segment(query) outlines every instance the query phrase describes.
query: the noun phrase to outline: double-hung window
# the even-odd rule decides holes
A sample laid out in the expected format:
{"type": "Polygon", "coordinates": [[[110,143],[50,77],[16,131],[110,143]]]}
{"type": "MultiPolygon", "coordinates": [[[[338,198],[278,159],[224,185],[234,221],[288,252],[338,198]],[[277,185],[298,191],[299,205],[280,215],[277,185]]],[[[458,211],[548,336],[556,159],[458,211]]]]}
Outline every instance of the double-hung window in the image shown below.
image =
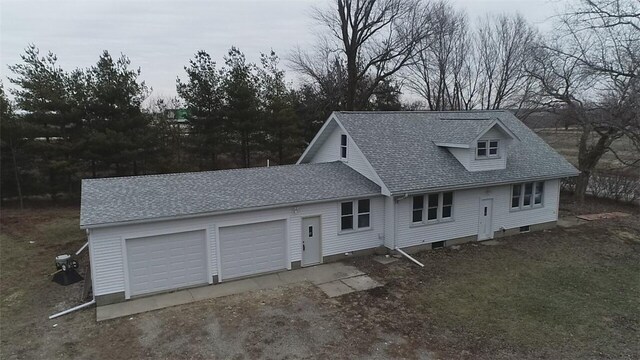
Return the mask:
{"type": "Polygon", "coordinates": [[[476,151],[476,158],[480,159],[493,158],[499,158],[499,140],[481,140],[477,142],[476,151]]]}
{"type": "Polygon", "coordinates": [[[345,231],[352,230],[370,228],[370,220],[371,212],[369,199],[362,199],[355,201],[342,202],[340,206],[340,227],[341,231],[345,231]]]}
{"type": "Polygon", "coordinates": [[[439,201],[440,196],[439,192],[434,194],[429,194],[427,198],[428,198],[427,209],[427,221],[437,220],[438,219],[438,215],[439,201]]]}
{"type": "Polygon", "coordinates": [[[353,202],[345,202],[341,203],[341,230],[349,230],[353,229],[354,222],[353,219],[353,202]]]}
{"type": "Polygon", "coordinates": [[[346,159],[347,157],[347,136],[346,134],[342,134],[341,136],[340,151],[340,155],[341,159],[346,159]]]}
{"type": "Polygon", "coordinates": [[[543,204],[543,200],[544,182],[527,182],[529,183],[517,184],[512,185],[511,192],[511,210],[519,210],[528,209],[536,207],[541,207],[543,204]]]}
{"type": "Polygon", "coordinates": [[[537,205],[541,205],[542,203],[543,194],[544,186],[544,182],[537,182],[536,184],[535,182],[534,199],[534,206],[537,205]]]}
{"type": "Polygon", "coordinates": [[[412,223],[428,223],[437,222],[443,220],[448,220],[452,218],[453,210],[453,192],[445,192],[443,193],[435,193],[424,195],[419,195],[413,196],[412,219],[412,223]]]}
{"type": "Polygon", "coordinates": [[[442,209],[441,216],[444,220],[445,219],[451,218],[452,214],[453,204],[453,193],[451,192],[445,192],[442,197],[443,201],[442,202],[442,209]]]}
{"type": "Polygon", "coordinates": [[[531,206],[532,198],[533,187],[533,183],[525,183],[524,186],[524,193],[522,206],[525,207],[529,207],[531,206]]]}
{"type": "Polygon", "coordinates": [[[418,222],[422,222],[423,220],[424,200],[424,196],[422,195],[418,195],[420,196],[414,196],[413,199],[413,205],[412,222],[416,223],[418,222]]]}

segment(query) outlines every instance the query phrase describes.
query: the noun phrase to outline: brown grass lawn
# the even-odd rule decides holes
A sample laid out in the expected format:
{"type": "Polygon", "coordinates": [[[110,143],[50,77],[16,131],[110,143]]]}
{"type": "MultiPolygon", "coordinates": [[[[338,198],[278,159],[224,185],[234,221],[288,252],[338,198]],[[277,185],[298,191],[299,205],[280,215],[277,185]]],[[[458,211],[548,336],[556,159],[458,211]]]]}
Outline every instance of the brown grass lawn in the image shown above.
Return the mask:
{"type": "MultiPolygon", "coordinates": [[[[576,129],[571,128],[567,130],[563,128],[553,129],[555,128],[543,128],[534,130],[541,137],[551,146],[573,164],[577,166],[578,148],[578,141],[581,133],[576,129]]],[[[632,144],[631,140],[625,137],[617,141],[613,144],[613,148],[618,155],[626,162],[631,162],[638,159],[639,155],[632,144]]],[[[613,153],[609,152],[603,156],[596,169],[604,171],[622,168],[626,166],[619,161],[613,153]]],[[[634,175],[640,175],[639,169],[632,169],[634,175]]]]}
{"type": "MultiPolygon", "coordinates": [[[[47,320],[48,315],[78,303],[82,284],[64,287],[51,282],[47,275],[54,270],[53,259],[57,254],[74,251],[84,243],[84,233],[78,229],[78,208],[56,208],[24,211],[4,210],[1,217],[0,258],[0,359],[143,358],[245,359],[262,358],[316,358],[531,359],[535,358],[560,359],[594,358],[640,359],[640,216],[635,209],[594,201],[584,211],[609,210],[636,211],[631,218],[595,222],[568,229],[557,229],[500,239],[500,245],[465,244],[456,250],[451,248],[422,252],[416,257],[426,265],[424,270],[403,259],[386,266],[365,257],[350,261],[383,283],[384,287],[331,299],[310,284],[244,294],[165,309],[132,317],[96,323],[94,309],[88,309],[54,320],[47,320]]],[[[567,203],[563,213],[579,213],[581,208],[567,203]]]]}

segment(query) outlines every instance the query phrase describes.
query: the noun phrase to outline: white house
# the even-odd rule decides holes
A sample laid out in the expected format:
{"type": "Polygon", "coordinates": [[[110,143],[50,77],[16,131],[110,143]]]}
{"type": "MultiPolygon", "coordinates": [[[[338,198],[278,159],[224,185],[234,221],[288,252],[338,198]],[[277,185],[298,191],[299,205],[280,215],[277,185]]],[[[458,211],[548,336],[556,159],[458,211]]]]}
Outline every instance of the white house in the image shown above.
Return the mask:
{"type": "Polygon", "coordinates": [[[82,180],[81,225],[88,233],[94,294],[99,305],[175,289],[217,283],[253,275],[313,265],[355,254],[400,249],[411,251],[469,241],[476,241],[553,226],[558,216],[560,178],[577,175],[577,170],[508,111],[469,111],[465,112],[334,112],[295,165],[176,174],[82,180]]]}

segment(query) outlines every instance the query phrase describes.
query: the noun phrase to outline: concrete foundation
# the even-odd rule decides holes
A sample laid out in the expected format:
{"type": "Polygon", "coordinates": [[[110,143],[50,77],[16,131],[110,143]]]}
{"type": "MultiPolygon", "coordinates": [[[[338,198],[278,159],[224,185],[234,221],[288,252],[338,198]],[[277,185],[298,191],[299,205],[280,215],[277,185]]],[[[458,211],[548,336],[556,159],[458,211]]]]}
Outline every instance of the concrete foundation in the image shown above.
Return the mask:
{"type": "Polygon", "coordinates": [[[119,293],[115,293],[103,295],[96,295],[95,298],[97,306],[101,306],[111,304],[117,303],[125,301],[125,293],[123,292],[117,292],[119,293]]]}
{"type": "Polygon", "coordinates": [[[353,257],[361,256],[374,255],[374,254],[379,255],[389,254],[389,249],[383,246],[374,248],[361,250],[351,252],[332,255],[323,257],[323,263],[326,263],[338,261],[353,257]]]}
{"type": "MultiPolygon", "coordinates": [[[[323,257],[323,263],[328,263],[340,261],[349,258],[358,256],[379,255],[391,254],[396,252],[383,246],[379,247],[355,251],[345,254],[337,254],[323,257]]],[[[126,301],[124,292],[95,296],[96,304],[100,306],[117,303],[126,301]]],[[[447,240],[445,242],[445,248],[478,240],[476,235],[447,240]]],[[[432,249],[432,243],[427,243],[401,249],[406,252],[412,254],[432,249]]],[[[529,231],[539,231],[556,227],[557,221],[552,222],[530,225],[529,231]]],[[[493,238],[502,238],[508,236],[520,234],[520,228],[514,228],[501,231],[496,231],[493,238]]],[[[291,270],[301,269],[301,261],[295,261],[291,263],[291,270]]],[[[213,283],[218,285],[219,281],[218,275],[213,275],[213,283]]],[[[285,276],[286,272],[281,274],[285,276]]]]}
{"type": "MultiPolygon", "coordinates": [[[[539,224],[534,224],[529,226],[529,230],[528,232],[539,231],[554,228],[557,226],[557,221],[548,222],[539,224]]],[[[494,232],[494,238],[499,238],[526,233],[526,232],[521,232],[519,227],[515,228],[506,229],[503,231],[498,231],[494,232]]]]}

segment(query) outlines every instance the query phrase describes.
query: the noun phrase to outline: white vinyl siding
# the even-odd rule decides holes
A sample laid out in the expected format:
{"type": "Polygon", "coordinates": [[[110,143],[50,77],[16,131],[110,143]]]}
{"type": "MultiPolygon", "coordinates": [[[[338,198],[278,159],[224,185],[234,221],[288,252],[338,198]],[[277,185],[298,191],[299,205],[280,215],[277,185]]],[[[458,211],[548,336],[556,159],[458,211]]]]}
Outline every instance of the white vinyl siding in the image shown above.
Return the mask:
{"type": "Polygon", "coordinates": [[[309,162],[310,163],[332,162],[341,160],[350,167],[378,185],[383,186],[382,182],[367,162],[364,156],[356,146],[352,139],[347,136],[346,158],[342,158],[341,154],[342,148],[341,142],[342,134],[346,136],[344,132],[337,124],[326,138],[309,162]]]}
{"type": "Polygon", "coordinates": [[[469,171],[485,171],[490,170],[505,169],[508,156],[508,147],[512,140],[506,138],[504,134],[495,128],[493,128],[483,135],[483,137],[477,141],[486,143],[486,151],[489,155],[490,143],[492,141],[498,141],[497,154],[494,156],[477,157],[477,143],[470,144],[472,148],[448,148],[449,152],[469,171]]]}
{"type": "Polygon", "coordinates": [[[395,237],[396,209],[396,200],[392,197],[384,197],[384,245],[388,248],[393,249],[395,244],[395,237]]]}
{"type": "Polygon", "coordinates": [[[206,229],[209,253],[210,276],[217,275],[216,229],[220,227],[275,220],[287,220],[287,262],[300,261],[302,248],[301,217],[321,216],[322,255],[327,256],[382,246],[384,235],[384,197],[370,198],[371,226],[368,231],[357,231],[338,235],[339,229],[339,202],[334,201],[293,207],[289,206],[280,208],[198,218],[166,221],[122,226],[90,229],[90,250],[92,254],[92,265],[95,295],[102,295],[125,291],[124,257],[122,248],[123,244],[123,237],[139,237],[195,230],[206,229]]]}
{"type": "Polygon", "coordinates": [[[492,231],[499,231],[501,227],[508,229],[549,222],[557,220],[558,212],[559,180],[544,181],[543,201],[545,205],[528,211],[511,211],[510,207],[511,193],[511,186],[508,185],[453,191],[453,217],[456,221],[446,221],[423,226],[416,226],[413,221],[413,201],[412,197],[398,201],[397,205],[396,242],[399,247],[405,247],[470,236],[478,235],[479,209],[480,199],[493,198],[493,208],[492,231]]]}

